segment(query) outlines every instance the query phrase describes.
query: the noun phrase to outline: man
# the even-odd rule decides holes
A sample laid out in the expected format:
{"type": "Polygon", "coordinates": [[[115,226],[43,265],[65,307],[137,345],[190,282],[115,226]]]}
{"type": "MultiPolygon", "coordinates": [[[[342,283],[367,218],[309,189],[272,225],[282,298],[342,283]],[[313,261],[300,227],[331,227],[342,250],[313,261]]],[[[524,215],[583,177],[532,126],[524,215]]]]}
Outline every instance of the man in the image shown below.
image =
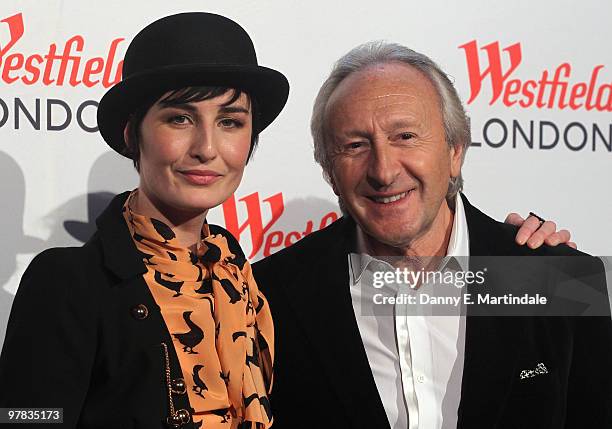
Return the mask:
{"type": "MultiPolygon", "coordinates": [[[[329,227],[254,265],[255,275],[272,308],[276,331],[275,383],[272,401],[276,427],[440,429],[445,428],[612,428],[612,376],[612,328],[609,317],[574,318],[562,317],[399,317],[407,308],[397,303],[385,317],[374,317],[363,310],[368,282],[384,264],[377,255],[400,257],[415,270],[448,256],[456,257],[458,267],[445,258],[440,270],[465,270],[460,256],[548,255],[580,255],[568,246],[543,247],[535,251],[516,244],[514,227],[496,222],[471,205],[460,193],[462,186],[461,168],[470,140],[469,122],[451,81],[428,57],[395,44],[371,43],[356,48],[340,59],[315,100],[312,123],[316,157],[340,202],[344,217],[329,227]]],[[[547,287],[560,272],[585,277],[582,287],[598,296],[606,296],[601,261],[583,254],[529,273],[535,288],[547,287]]],[[[521,269],[508,278],[524,280],[526,273],[521,269]]]]}

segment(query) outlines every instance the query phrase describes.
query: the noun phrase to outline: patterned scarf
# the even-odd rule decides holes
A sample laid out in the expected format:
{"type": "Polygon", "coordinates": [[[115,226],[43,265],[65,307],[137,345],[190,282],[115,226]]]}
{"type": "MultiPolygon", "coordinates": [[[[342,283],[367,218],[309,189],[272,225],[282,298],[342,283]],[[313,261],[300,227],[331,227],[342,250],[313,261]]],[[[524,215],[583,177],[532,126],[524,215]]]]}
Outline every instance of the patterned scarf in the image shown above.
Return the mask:
{"type": "Polygon", "coordinates": [[[211,235],[207,224],[203,225],[202,236],[195,253],[181,246],[171,228],[161,221],[134,213],[129,205],[137,190],[130,195],[124,207],[124,217],[137,248],[141,253],[148,272],[144,275],[144,279],[161,311],[165,323],[171,335],[187,387],[189,402],[194,411],[192,417],[196,428],[269,428],[273,419],[268,398],[272,381],[273,343],[273,324],[267,301],[259,291],[251,270],[240,249],[230,251],[227,238],[222,234],[211,235]]]}

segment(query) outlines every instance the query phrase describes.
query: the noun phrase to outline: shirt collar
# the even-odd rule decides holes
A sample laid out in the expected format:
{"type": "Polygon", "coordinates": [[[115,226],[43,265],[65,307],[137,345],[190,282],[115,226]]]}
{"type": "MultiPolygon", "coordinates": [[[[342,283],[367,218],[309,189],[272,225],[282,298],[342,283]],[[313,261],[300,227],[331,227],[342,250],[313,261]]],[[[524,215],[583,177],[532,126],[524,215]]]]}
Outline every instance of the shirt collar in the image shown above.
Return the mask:
{"type": "MultiPolygon", "coordinates": [[[[442,264],[441,269],[448,266],[453,260],[460,270],[468,271],[469,241],[469,234],[466,216],[463,204],[461,197],[457,194],[454,202],[455,210],[453,224],[445,258],[442,264]]],[[[358,224],[356,224],[356,252],[349,253],[349,276],[353,285],[358,284],[364,272],[369,265],[374,262],[382,264],[381,267],[387,266],[388,269],[394,269],[391,265],[372,256],[366,253],[364,234],[358,224]]]]}

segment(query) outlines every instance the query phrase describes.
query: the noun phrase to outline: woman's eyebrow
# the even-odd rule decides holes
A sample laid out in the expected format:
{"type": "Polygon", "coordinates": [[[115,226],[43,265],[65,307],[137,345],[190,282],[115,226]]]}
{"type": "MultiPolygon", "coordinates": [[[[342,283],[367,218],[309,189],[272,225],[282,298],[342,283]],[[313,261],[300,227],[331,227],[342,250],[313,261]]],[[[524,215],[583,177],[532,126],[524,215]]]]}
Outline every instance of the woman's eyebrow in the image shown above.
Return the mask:
{"type": "Polygon", "coordinates": [[[244,107],[240,106],[233,106],[229,105],[231,106],[221,106],[219,110],[222,113],[243,113],[247,114],[250,113],[250,110],[244,107]]]}
{"type": "Polygon", "coordinates": [[[194,113],[197,112],[197,108],[192,104],[190,103],[177,103],[167,102],[164,102],[160,103],[160,110],[167,109],[175,108],[176,109],[183,109],[189,111],[190,113],[194,113]]]}

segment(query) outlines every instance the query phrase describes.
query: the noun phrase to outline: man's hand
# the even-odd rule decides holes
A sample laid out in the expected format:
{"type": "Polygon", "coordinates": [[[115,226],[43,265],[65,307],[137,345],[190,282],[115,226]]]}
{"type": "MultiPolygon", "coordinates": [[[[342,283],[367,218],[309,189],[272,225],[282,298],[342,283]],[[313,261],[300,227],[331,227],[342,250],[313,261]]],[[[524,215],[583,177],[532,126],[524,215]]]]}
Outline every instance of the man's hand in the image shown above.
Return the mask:
{"type": "Polygon", "coordinates": [[[565,229],[556,231],[557,225],[551,221],[546,221],[542,223],[539,219],[531,215],[526,220],[516,213],[509,213],[505,220],[505,223],[515,225],[520,227],[515,239],[518,244],[522,245],[527,244],[527,246],[533,249],[540,247],[544,243],[551,246],[555,246],[561,244],[566,244],[575,249],[577,248],[576,244],[570,241],[571,235],[569,231],[565,229]]]}

